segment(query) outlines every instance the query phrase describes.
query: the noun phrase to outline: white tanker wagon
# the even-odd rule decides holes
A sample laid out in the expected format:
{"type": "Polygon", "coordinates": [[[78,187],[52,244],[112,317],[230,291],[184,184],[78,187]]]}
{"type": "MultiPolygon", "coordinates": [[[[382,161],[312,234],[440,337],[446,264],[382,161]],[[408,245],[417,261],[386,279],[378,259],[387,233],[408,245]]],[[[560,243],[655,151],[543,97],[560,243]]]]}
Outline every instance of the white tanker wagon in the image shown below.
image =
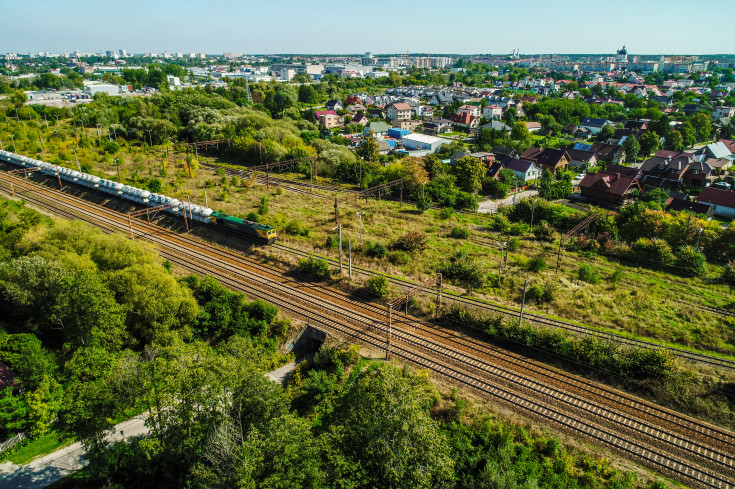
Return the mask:
{"type": "Polygon", "coordinates": [[[51,164],[22,155],[0,150],[0,160],[24,168],[40,167],[43,174],[54,176],[58,175],[60,179],[81,186],[94,189],[135,203],[154,207],[166,204],[172,204],[170,208],[164,209],[164,212],[182,217],[185,210],[187,214],[187,218],[204,223],[211,223],[212,209],[192,204],[184,203],[176,199],[163,195],[152,193],[146,189],[142,189],[67,168],[51,164]]]}

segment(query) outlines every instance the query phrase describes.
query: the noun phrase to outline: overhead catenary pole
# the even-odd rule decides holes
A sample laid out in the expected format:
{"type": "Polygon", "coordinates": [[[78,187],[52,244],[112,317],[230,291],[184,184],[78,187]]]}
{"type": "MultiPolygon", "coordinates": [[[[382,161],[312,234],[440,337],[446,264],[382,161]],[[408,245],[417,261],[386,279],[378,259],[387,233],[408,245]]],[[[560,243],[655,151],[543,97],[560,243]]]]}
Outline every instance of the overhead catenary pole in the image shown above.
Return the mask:
{"type": "Polygon", "coordinates": [[[519,326],[523,325],[522,324],[524,307],[527,288],[528,284],[531,280],[531,278],[529,278],[525,280],[522,298],[522,302],[519,317],[519,326]]]}
{"type": "Polygon", "coordinates": [[[349,270],[349,279],[352,280],[352,268],[351,249],[351,239],[348,239],[348,250],[349,270]]]}
{"type": "Polygon", "coordinates": [[[118,164],[119,158],[116,158],[114,159],[116,166],[118,178],[118,182],[121,183],[121,176],[119,166],[119,162],[118,164]]]}
{"type": "Polygon", "coordinates": [[[78,148],[76,148],[73,150],[74,152],[79,171],[82,172],[82,171],[80,163],[77,152],[78,150],[78,148]]]}

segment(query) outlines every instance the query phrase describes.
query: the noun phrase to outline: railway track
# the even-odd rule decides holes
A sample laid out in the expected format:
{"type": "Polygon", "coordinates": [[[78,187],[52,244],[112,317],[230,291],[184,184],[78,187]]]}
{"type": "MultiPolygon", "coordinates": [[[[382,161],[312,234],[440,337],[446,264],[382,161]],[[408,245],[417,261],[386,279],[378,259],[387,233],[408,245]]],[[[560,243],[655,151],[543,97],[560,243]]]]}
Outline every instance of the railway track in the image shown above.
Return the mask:
{"type": "MultiPolygon", "coordinates": [[[[392,352],[406,361],[429,369],[519,410],[533,418],[542,419],[564,429],[605,444],[650,466],[696,487],[731,487],[735,478],[733,455],[735,451],[735,435],[728,431],[665,409],[616,390],[587,381],[452,332],[399,315],[392,336],[392,352]]],[[[197,273],[211,275],[230,287],[272,302],[292,315],[309,320],[357,342],[381,348],[387,344],[384,308],[374,304],[364,304],[336,291],[284,277],[281,272],[239,255],[212,247],[198,240],[176,234],[152,224],[135,221],[135,234],[158,245],[162,256],[197,273]]],[[[34,184],[22,182],[17,192],[28,200],[70,218],[87,220],[108,232],[127,230],[127,216],[34,184]]]]}
{"type": "MultiPolygon", "coordinates": [[[[694,352],[670,346],[663,346],[652,342],[628,337],[611,332],[606,332],[564,321],[549,318],[526,311],[524,313],[524,320],[537,325],[566,331],[587,336],[593,336],[638,347],[659,349],[664,348],[676,357],[713,366],[735,369],[735,361],[694,352]]],[[[496,314],[511,318],[519,318],[519,310],[469,297],[461,296],[445,291],[442,296],[443,300],[450,302],[485,313],[496,314]]],[[[301,257],[313,256],[313,253],[280,243],[275,243],[272,247],[286,253],[301,257]]],[[[407,279],[385,276],[392,285],[405,289],[412,289],[418,284],[407,279]]],[[[381,275],[379,273],[353,264],[352,271],[366,276],[381,275]]],[[[339,260],[333,258],[319,255],[335,267],[339,267],[339,260]]]]}

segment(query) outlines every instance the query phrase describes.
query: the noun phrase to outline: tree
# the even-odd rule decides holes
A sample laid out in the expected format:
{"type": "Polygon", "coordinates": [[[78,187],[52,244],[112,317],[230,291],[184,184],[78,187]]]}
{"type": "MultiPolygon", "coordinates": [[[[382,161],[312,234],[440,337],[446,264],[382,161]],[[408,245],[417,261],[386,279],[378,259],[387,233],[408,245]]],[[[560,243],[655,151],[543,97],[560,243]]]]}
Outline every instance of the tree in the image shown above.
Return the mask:
{"type": "Polygon", "coordinates": [[[650,130],[643,134],[640,138],[639,142],[641,155],[645,158],[658,151],[660,143],[659,135],[655,132],[650,130]]]}
{"type": "Polygon", "coordinates": [[[713,127],[711,118],[708,114],[702,113],[698,113],[692,117],[689,121],[695,132],[696,139],[701,142],[709,140],[713,131],[713,127]]]}
{"type": "Polygon", "coordinates": [[[500,118],[509,126],[513,128],[516,122],[517,110],[513,107],[512,107],[505,110],[500,118]]]}
{"type": "Polygon", "coordinates": [[[596,141],[604,142],[613,137],[615,132],[615,127],[611,124],[605,124],[600,131],[596,136],[596,141]]]}
{"type": "Polygon", "coordinates": [[[331,421],[342,428],[342,444],[346,456],[353,464],[362,466],[369,480],[365,487],[420,488],[441,487],[452,475],[452,465],[446,440],[439,430],[437,423],[429,414],[424,390],[416,388],[414,379],[392,367],[385,366],[361,376],[343,396],[335,408],[331,421]]]}
{"type": "Polygon", "coordinates": [[[664,147],[668,150],[679,151],[684,148],[683,140],[682,136],[680,132],[676,130],[671,130],[666,138],[664,142],[664,147]]]}
{"type": "Polygon", "coordinates": [[[299,94],[298,98],[300,102],[308,104],[315,104],[318,100],[318,94],[316,90],[311,85],[307,84],[302,84],[299,89],[299,94]]]}
{"type": "Polygon", "coordinates": [[[415,198],[421,191],[424,184],[428,183],[429,178],[423,162],[418,158],[412,157],[408,157],[401,160],[403,168],[402,177],[407,194],[415,198]]]}
{"type": "Polygon", "coordinates": [[[362,142],[356,151],[357,155],[365,160],[372,161],[378,161],[380,157],[379,146],[377,142],[373,136],[372,131],[367,137],[363,138],[362,142]]]}
{"type": "Polygon", "coordinates": [[[691,147],[697,142],[696,133],[694,128],[689,121],[681,126],[680,130],[683,140],[684,147],[691,147]]]}
{"type": "Polygon", "coordinates": [[[483,162],[477,158],[469,156],[465,156],[457,161],[453,167],[452,171],[456,178],[457,183],[462,190],[474,194],[479,190],[483,178],[487,172],[487,168],[483,162]]]}
{"type": "Polygon", "coordinates": [[[625,157],[626,161],[632,160],[633,161],[637,161],[637,156],[640,150],[640,145],[637,139],[633,135],[629,135],[626,139],[623,144],[623,149],[625,153],[625,157]]]}
{"type": "Polygon", "coordinates": [[[527,145],[531,143],[532,137],[524,122],[520,121],[516,121],[512,127],[510,137],[512,140],[520,142],[523,145],[527,145]]]}

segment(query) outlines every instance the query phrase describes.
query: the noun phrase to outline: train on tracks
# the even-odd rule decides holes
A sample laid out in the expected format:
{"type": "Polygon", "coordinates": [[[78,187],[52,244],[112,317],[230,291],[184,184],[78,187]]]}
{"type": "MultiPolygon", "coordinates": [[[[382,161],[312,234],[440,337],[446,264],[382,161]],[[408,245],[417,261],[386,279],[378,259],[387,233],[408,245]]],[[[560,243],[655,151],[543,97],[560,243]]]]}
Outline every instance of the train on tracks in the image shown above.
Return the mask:
{"type": "Polygon", "coordinates": [[[271,244],[275,242],[277,238],[276,230],[271,226],[231,216],[206,207],[181,201],[177,199],[120,183],[57,165],[48,163],[25,156],[0,150],[0,161],[12,164],[27,169],[37,168],[39,173],[59,178],[59,179],[92,189],[130,201],[152,207],[167,206],[163,211],[173,215],[183,217],[185,212],[187,218],[202,223],[236,231],[256,241],[271,244]]]}

